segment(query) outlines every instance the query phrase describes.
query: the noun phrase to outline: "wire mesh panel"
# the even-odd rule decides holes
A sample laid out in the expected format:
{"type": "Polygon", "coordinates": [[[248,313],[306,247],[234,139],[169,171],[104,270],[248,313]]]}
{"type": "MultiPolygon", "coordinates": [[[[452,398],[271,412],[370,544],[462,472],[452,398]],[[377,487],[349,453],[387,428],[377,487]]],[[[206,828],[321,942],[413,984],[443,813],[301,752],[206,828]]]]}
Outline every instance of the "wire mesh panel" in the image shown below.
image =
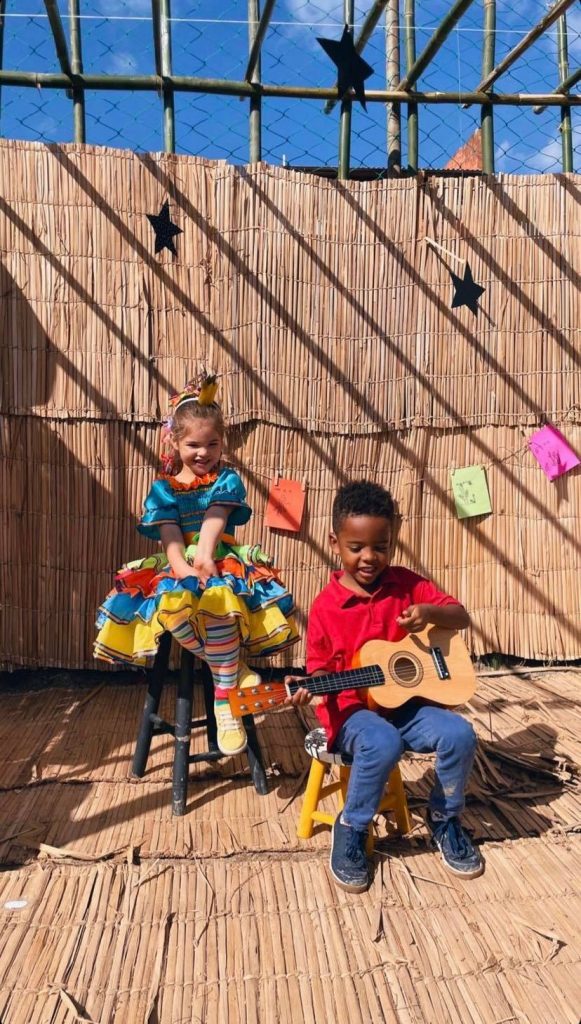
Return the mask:
{"type": "MultiPolygon", "coordinates": [[[[180,152],[245,164],[250,160],[248,96],[220,95],[220,87],[244,82],[249,53],[249,11],[246,4],[223,0],[217,5],[205,0],[166,0],[168,46],[162,55],[155,14],[158,0],[61,0],[52,6],[59,12],[66,46],[72,54],[71,9],[78,4],[81,47],[79,56],[83,75],[118,77],[120,89],[84,87],[87,142],[150,151],[164,149],[162,81],[155,73],[200,80],[199,91],[172,91],[175,110],[175,149],[180,152]],[[137,92],[130,79],[142,78],[137,92]]],[[[548,11],[544,0],[518,5],[506,0],[474,0],[443,37],[413,88],[432,95],[433,102],[421,102],[418,111],[419,166],[442,170],[480,126],[481,104],[437,103],[435,94],[472,92],[483,77],[483,49],[488,38],[498,64],[548,11]],[[487,5],[495,3],[495,29],[485,37],[485,15],[487,5]]],[[[334,88],[337,70],[317,39],[339,40],[345,20],[343,0],[276,0],[261,44],[258,68],[263,86],[302,89],[334,88]]],[[[411,24],[414,54],[421,55],[452,8],[450,0],[372,0],[354,5],[354,41],[367,25],[363,56],[374,72],[366,81],[367,91],[384,90],[407,73],[411,24]]],[[[336,167],[338,162],[340,103],[327,112],[323,99],[263,95],[260,100],[261,158],[269,162],[304,167],[336,167]]],[[[496,171],[535,173],[562,169],[562,111],[558,104],[535,114],[532,105],[494,105],[494,162],[496,171]]],[[[505,94],[549,94],[577,67],[581,53],[581,9],[574,3],[503,73],[493,90],[505,94]]],[[[70,90],[10,81],[4,76],[1,92],[0,130],[4,136],[39,141],[71,141],[74,137],[70,90]]],[[[19,0],[4,0],[2,69],[39,77],[62,72],[48,9],[41,0],[30,0],[25,13],[19,0]]],[[[350,168],[415,167],[415,156],[409,152],[408,104],[401,104],[398,159],[389,161],[388,118],[392,105],[368,101],[366,111],[356,102],[352,108],[350,168]]],[[[578,163],[581,137],[576,108],[572,110],[570,128],[573,169],[578,163]]]]}

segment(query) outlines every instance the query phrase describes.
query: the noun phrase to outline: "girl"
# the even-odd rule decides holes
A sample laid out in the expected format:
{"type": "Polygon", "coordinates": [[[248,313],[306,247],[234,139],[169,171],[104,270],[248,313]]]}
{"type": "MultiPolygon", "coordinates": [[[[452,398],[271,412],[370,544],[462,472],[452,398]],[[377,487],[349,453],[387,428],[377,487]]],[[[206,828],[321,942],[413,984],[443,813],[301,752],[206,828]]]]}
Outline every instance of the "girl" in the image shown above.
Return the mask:
{"type": "Polygon", "coordinates": [[[221,464],[224,433],[222,414],[214,400],[217,388],[214,377],[206,377],[199,383],[190,382],[181,394],[173,397],[166,441],[170,457],[164,463],[169,472],[155,480],[147,497],[138,531],[149,538],[161,541],[164,552],[127,564],[116,576],[115,587],[98,611],[95,656],[105,660],[141,664],[155,655],[160,635],[168,629],[183,646],[209,663],[215,686],[215,710],[220,751],[225,755],[241,753],[247,745],[243,721],[232,716],[227,696],[230,688],[252,680],[253,674],[240,660],[240,646],[252,656],[273,654],[296,642],[298,635],[291,617],[293,599],[279,579],[267,555],[257,546],[236,546],[233,528],[246,523],[251,515],[242,481],[235,471],[221,464]]]}

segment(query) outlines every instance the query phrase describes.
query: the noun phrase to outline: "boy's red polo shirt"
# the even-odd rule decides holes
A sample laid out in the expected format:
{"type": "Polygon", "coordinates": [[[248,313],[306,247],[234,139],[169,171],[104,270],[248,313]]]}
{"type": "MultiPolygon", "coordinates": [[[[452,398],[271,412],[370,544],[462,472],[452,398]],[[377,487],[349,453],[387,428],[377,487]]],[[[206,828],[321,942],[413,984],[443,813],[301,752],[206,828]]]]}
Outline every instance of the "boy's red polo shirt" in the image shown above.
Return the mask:
{"type": "MultiPolygon", "coordinates": [[[[442,606],[460,604],[457,600],[439,590],[433,583],[404,567],[390,566],[380,576],[375,590],[368,595],[357,594],[340,583],[343,571],[334,572],[329,583],[314,601],[308,618],[306,664],[308,674],[318,670],[329,672],[343,671],[352,667],[354,656],[366,641],[377,639],[397,642],[407,635],[395,620],[410,604],[425,603],[442,606]]],[[[359,690],[349,689],[335,695],[323,697],[316,708],[316,713],[327,734],[328,746],[331,748],[343,723],[353,712],[367,706],[359,690]]]]}

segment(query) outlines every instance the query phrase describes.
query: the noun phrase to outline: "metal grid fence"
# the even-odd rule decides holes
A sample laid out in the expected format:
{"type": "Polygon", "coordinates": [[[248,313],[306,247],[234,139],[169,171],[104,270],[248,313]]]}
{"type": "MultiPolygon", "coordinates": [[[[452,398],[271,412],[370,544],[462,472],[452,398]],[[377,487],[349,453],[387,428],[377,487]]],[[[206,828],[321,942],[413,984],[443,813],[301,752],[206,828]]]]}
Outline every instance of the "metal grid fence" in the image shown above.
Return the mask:
{"type": "Polygon", "coordinates": [[[248,7],[229,0],[171,0],[143,0],[0,0],[0,132],[6,137],[52,142],[78,141],[137,150],[171,150],[244,164],[259,159],[290,166],[339,168],[340,176],[363,169],[442,169],[482,124],[483,169],[522,173],[553,172],[578,168],[581,142],[574,91],[535,112],[532,96],[548,96],[569,77],[572,89],[580,75],[575,70],[581,54],[581,7],[572,0],[557,0],[549,6],[540,0],[517,5],[508,0],[371,0],[353,7],[353,0],[266,0],[261,12],[257,0],[248,0],[248,7]],[[375,71],[365,84],[369,100],[366,111],[348,97],[328,110],[336,69],[317,41],[318,37],[339,39],[346,19],[352,23],[355,42],[366,36],[362,54],[375,71]],[[494,84],[489,103],[461,103],[458,98],[475,93],[487,70],[501,63],[543,18],[547,24],[494,84]],[[258,36],[256,67],[245,82],[252,42],[258,36]],[[405,81],[426,53],[429,58],[409,87],[405,81]],[[394,104],[385,101],[386,93],[403,98],[394,104]]]}

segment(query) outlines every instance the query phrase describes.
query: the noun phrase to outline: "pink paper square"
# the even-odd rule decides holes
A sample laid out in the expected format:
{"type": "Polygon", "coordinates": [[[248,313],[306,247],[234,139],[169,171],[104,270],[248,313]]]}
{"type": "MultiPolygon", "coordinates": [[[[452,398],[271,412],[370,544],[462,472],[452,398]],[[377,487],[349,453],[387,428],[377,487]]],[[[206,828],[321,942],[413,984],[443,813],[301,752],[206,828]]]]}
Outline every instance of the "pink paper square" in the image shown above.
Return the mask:
{"type": "Polygon", "coordinates": [[[529,439],[529,448],[550,480],[554,480],[580,464],[581,460],[571,448],[561,433],[553,425],[547,424],[532,435],[529,439]]]}

